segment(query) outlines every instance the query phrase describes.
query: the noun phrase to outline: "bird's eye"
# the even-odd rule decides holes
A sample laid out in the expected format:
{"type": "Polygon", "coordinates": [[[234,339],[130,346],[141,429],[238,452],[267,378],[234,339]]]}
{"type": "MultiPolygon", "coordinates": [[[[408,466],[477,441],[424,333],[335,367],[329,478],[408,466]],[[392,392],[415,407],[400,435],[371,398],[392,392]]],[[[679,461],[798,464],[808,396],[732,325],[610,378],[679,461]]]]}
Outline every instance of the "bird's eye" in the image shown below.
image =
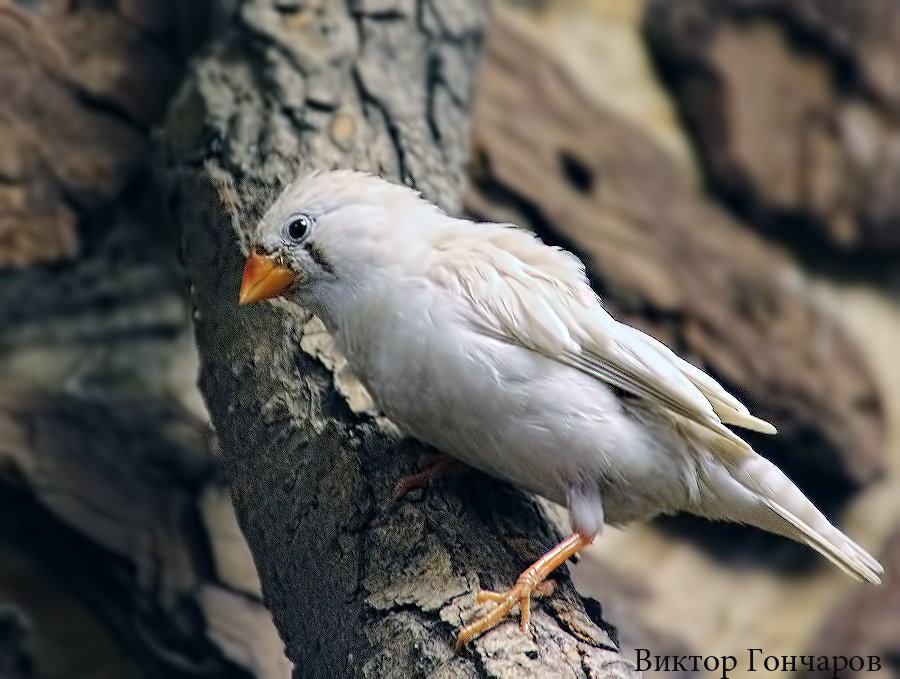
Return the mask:
{"type": "Polygon", "coordinates": [[[312,221],[309,216],[300,214],[292,217],[285,223],[285,232],[288,238],[294,241],[299,241],[307,234],[311,225],[312,221]]]}

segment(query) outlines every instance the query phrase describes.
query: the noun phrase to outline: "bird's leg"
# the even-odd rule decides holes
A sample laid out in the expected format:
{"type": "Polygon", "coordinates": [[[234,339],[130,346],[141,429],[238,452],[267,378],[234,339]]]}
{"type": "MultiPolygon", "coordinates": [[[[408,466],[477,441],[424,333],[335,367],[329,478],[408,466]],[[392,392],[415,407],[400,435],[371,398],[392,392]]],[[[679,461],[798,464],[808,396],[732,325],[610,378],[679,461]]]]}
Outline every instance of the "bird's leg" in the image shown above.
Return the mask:
{"type": "Polygon", "coordinates": [[[457,649],[461,649],[466,644],[481,634],[497,625],[518,602],[520,609],[522,631],[527,633],[530,619],[530,602],[532,597],[544,596],[552,591],[552,585],[544,581],[550,573],[592,542],[593,538],[576,532],[546,553],[520,575],[514,587],[506,592],[500,593],[489,591],[481,591],[478,595],[478,602],[491,601],[497,604],[490,612],[463,628],[458,635],[457,649]]]}
{"type": "Polygon", "coordinates": [[[414,489],[426,486],[449,475],[462,472],[469,469],[466,464],[444,453],[439,453],[421,472],[402,477],[395,486],[392,494],[394,500],[398,500],[414,489]]]}

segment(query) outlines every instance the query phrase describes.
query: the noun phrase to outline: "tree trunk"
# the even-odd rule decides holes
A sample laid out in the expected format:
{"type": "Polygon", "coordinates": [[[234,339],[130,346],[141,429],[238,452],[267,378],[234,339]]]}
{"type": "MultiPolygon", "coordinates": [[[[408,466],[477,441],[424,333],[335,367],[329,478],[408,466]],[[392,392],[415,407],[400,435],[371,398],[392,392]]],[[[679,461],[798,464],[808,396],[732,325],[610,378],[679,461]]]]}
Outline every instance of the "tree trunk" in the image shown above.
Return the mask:
{"type": "Polygon", "coordinates": [[[269,614],[262,603],[253,562],[240,535],[220,468],[213,456],[215,443],[194,383],[195,363],[189,316],[176,261],[173,233],[164,230],[158,196],[147,186],[151,126],[165,108],[183,69],[192,35],[205,30],[204,3],[146,0],[111,3],[0,2],[0,318],[0,676],[77,677],[286,677],[291,672],[269,614]]]}
{"type": "Polygon", "coordinates": [[[186,679],[205,677],[286,677],[289,672],[269,615],[259,599],[257,581],[245,547],[238,537],[223,478],[209,454],[216,444],[209,427],[172,403],[124,398],[63,396],[44,392],[6,390],[0,393],[0,538],[4,558],[0,567],[0,599],[23,612],[35,629],[36,676],[70,676],[71,667],[79,667],[79,676],[167,677],[186,679]]]}
{"type": "Polygon", "coordinates": [[[888,283],[896,283],[892,273],[900,247],[900,231],[897,227],[900,199],[895,188],[900,177],[900,88],[896,74],[896,37],[900,27],[900,5],[892,0],[843,3],[826,0],[691,0],[676,3],[654,0],[648,3],[647,39],[695,141],[711,187],[728,207],[771,238],[785,242],[816,267],[837,259],[845,273],[856,266],[888,283]]]}
{"type": "Polygon", "coordinates": [[[309,3],[244,0],[225,34],[214,41],[171,108],[161,141],[161,169],[172,214],[181,228],[193,296],[203,392],[229,466],[236,509],[259,569],[265,597],[299,676],[632,676],[633,670],[617,651],[597,606],[579,599],[562,569],[556,594],[535,606],[530,639],[510,620],[457,654],[452,645],[458,628],[478,611],[473,595],[481,587],[502,589],[512,585],[520,571],[559,539],[536,504],[516,490],[475,473],[392,503],[391,486],[414,469],[421,444],[394,440],[336,354],[318,320],[285,301],[238,309],[235,299],[249,232],[276,189],[300,170],[341,166],[372,170],[415,186],[449,211],[459,210],[471,89],[485,20],[481,1],[410,0],[309,3]]]}

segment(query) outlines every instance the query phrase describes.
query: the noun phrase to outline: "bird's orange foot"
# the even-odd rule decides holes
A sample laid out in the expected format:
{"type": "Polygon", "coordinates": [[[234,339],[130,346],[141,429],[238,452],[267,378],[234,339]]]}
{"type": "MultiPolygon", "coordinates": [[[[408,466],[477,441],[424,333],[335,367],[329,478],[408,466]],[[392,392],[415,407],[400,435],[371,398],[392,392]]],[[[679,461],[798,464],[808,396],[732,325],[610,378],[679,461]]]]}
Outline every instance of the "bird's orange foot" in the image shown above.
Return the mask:
{"type": "Polygon", "coordinates": [[[478,592],[478,602],[492,601],[496,603],[495,607],[487,614],[466,626],[459,633],[456,646],[458,650],[478,636],[498,625],[517,603],[520,608],[520,624],[523,632],[528,633],[531,610],[531,598],[545,596],[553,592],[554,583],[546,581],[547,576],[566,560],[591,543],[593,538],[575,533],[540,558],[518,577],[515,587],[504,593],[485,591],[478,592]]]}
{"type": "Polygon", "coordinates": [[[462,462],[446,454],[440,454],[427,465],[421,472],[403,477],[395,485],[392,495],[394,500],[398,500],[416,488],[427,486],[442,478],[455,473],[460,473],[470,468],[462,462]]]}
{"type": "Polygon", "coordinates": [[[531,599],[551,595],[555,587],[555,582],[546,580],[536,584],[526,578],[527,572],[522,574],[514,587],[506,592],[501,593],[485,590],[480,591],[477,596],[478,603],[493,602],[497,604],[489,613],[479,618],[462,629],[459,633],[456,646],[458,650],[478,636],[498,625],[518,603],[520,610],[520,627],[523,633],[529,634],[529,628],[531,609],[531,599]]]}

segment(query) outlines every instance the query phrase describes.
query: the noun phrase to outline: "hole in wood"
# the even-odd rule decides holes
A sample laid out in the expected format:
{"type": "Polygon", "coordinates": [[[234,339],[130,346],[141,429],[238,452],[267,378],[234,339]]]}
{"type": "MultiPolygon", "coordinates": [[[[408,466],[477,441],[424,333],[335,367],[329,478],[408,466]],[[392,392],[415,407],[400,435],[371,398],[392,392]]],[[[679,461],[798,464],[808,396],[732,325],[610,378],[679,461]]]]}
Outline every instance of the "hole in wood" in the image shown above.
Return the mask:
{"type": "Polygon", "coordinates": [[[593,188],[594,182],[594,173],[581,161],[566,151],[562,151],[559,155],[561,167],[568,182],[577,190],[581,193],[586,194],[590,193],[593,188]]]}

